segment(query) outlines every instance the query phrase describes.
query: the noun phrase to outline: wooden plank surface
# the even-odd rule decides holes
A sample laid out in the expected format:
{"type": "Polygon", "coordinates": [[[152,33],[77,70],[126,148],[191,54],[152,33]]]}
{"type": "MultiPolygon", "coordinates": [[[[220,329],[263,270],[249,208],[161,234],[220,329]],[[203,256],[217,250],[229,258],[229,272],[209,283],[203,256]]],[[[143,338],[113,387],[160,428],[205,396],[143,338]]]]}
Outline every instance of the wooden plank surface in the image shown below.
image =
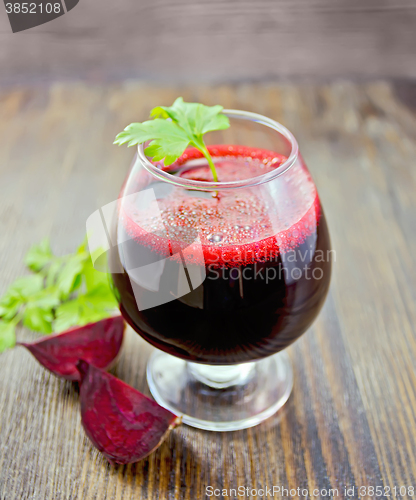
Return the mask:
{"type": "MultiPolygon", "coordinates": [[[[113,135],[129,122],[143,119],[154,105],[171,103],[175,96],[259,112],[282,122],[294,132],[318,187],[326,212],[336,256],[330,294],[322,312],[310,331],[288,349],[296,370],[294,392],[282,411],[254,429],[223,434],[198,431],[182,425],[155,453],[136,465],[111,467],[85,437],[80,422],[77,391],[71,383],[59,380],[43,370],[29,354],[20,347],[0,355],[0,500],[206,499],[206,488],[269,487],[320,489],[338,488],[338,498],[372,498],[371,492],[346,495],[343,487],[387,487],[415,486],[416,474],[416,307],[416,168],[416,122],[414,86],[396,88],[382,81],[359,85],[346,82],[327,85],[253,85],[165,88],[131,82],[115,85],[57,84],[53,86],[0,91],[0,294],[23,270],[22,259],[31,244],[49,234],[56,253],[71,252],[83,237],[87,215],[116,197],[133,152],[112,146],[113,135]]],[[[151,348],[130,330],[119,362],[113,373],[147,394],[145,367],[151,348]]],[[[35,337],[31,332],[20,330],[19,339],[35,337]]],[[[254,492],[245,498],[271,498],[254,492]]],[[[313,498],[331,498],[323,492],[313,498]]],[[[408,491],[397,498],[411,498],[408,491]]],[[[291,496],[275,494],[275,499],[291,496]]]]}
{"type": "Polygon", "coordinates": [[[164,81],[220,82],[247,79],[260,81],[265,78],[305,78],[324,81],[329,77],[400,78],[416,78],[414,59],[416,43],[416,3],[412,0],[217,0],[81,0],[73,10],[55,20],[23,32],[13,34],[4,8],[0,7],[0,84],[33,81],[86,78],[95,81],[130,77],[164,81]]]}

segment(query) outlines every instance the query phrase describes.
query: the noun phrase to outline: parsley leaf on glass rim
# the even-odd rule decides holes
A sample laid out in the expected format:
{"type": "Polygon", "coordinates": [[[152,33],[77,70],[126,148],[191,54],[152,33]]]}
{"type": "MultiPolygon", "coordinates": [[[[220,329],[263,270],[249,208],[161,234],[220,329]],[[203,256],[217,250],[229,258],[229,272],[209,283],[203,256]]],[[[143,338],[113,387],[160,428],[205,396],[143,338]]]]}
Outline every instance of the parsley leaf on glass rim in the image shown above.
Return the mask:
{"type": "Polygon", "coordinates": [[[39,244],[33,246],[26,255],[25,264],[33,274],[19,278],[11,285],[0,299],[0,352],[14,346],[16,341],[15,330],[19,323],[30,329],[45,334],[61,332],[73,326],[81,326],[109,317],[117,307],[117,302],[111,290],[108,275],[94,269],[85,240],[74,253],[60,257],[54,255],[50,247],[49,241],[45,239],[39,244]]]}
{"type": "Polygon", "coordinates": [[[121,145],[127,143],[130,147],[147,141],[151,141],[144,153],[156,161],[164,160],[164,164],[168,166],[178,159],[189,145],[193,146],[199,150],[207,160],[213,175],[213,180],[217,182],[218,178],[213,160],[204,142],[203,135],[211,131],[227,129],[230,125],[228,117],[222,113],[223,107],[219,105],[209,107],[199,103],[185,103],[182,97],[178,97],[171,107],[159,106],[154,108],[149,115],[154,119],[139,123],[133,123],[126,127],[124,131],[118,134],[114,143],[121,145]]]}

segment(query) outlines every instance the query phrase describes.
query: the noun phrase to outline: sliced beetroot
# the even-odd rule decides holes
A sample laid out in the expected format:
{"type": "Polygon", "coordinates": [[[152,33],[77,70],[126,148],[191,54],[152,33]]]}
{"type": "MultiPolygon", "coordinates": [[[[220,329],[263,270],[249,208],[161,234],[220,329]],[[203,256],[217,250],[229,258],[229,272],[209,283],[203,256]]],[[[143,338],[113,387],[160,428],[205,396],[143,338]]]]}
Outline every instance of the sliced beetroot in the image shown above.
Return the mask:
{"type": "Polygon", "coordinates": [[[45,337],[30,343],[23,342],[19,344],[27,348],[42,365],[56,375],[72,381],[80,381],[80,373],[77,368],[77,363],[82,359],[100,368],[107,368],[116,357],[121,347],[124,333],[124,322],[122,316],[114,316],[85,326],[72,328],[64,332],[45,337]]]}
{"type": "Polygon", "coordinates": [[[124,464],[137,462],[147,456],[159,446],[167,436],[172,428],[179,424],[181,419],[159,405],[129,385],[112,375],[81,360],[78,365],[81,375],[80,399],[82,423],[86,433],[96,448],[103,453],[111,464],[124,464]]]}

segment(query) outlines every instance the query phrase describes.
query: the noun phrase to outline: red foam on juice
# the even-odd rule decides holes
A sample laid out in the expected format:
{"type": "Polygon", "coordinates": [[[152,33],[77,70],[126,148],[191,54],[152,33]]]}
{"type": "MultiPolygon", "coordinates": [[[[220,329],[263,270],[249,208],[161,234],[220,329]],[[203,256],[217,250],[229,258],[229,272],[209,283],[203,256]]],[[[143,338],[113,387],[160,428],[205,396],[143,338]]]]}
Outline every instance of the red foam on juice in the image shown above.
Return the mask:
{"type": "MultiPolygon", "coordinates": [[[[212,157],[216,158],[221,157],[234,157],[249,158],[252,160],[259,160],[265,164],[272,165],[274,170],[287,160],[287,157],[269,150],[238,145],[210,145],[208,149],[212,157]]],[[[195,148],[187,148],[181,157],[172,165],[168,167],[163,167],[170,170],[175,166],[180,166],[191,160],[195,159],[204,158],[201,152],[195,148]]],[[[209,180],[212,181],[212,174],[209,180]]]]}
{"type": "MultiPolygon", "coordinates": [[[[120,206],[121,223],[130,237],[164,256],[178,261],[184,257],[187,263],[232,267],[273,260],[281,253],[294,249],[315,231],[320,215],[320,204],[316,189],[305,167],[300,163],[295,165],[271,186],[267,183],[251,188],[241,188],[221,191],[215,196],[174,186],[169,194],[159,199],[145,211],[138,213],[134,204],[126,199],[120,206]]],[[[221,145],[208,148],[214,158],[219,180],[223,182],[253,178],[273,171],[285,161],[286,157],[268,150],[238,146],[221,145]]],[[[173,165],[162,169],[179,170],[176,176],[201,181],[212,181],[212,174],[207,162],[197,165],[192,161],[202,158],[202,153],[190,147],[173,165]]]]}

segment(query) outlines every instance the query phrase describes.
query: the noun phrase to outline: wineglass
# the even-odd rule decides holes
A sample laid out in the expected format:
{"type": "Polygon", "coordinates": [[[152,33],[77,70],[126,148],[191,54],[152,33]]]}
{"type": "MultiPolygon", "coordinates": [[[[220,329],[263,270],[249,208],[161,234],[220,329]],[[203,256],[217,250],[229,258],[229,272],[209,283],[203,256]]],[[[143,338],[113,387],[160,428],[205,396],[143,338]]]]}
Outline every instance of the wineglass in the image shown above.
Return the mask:
{"type": "Polygon", "coordinates": [[[214,183],[207,161],[198,150],[190,148],[172,165],[165,167],[162,162],[153,162],[144,153],[144,145],[140,145],[118,201],[111,237],[113,244],[109,256],[112,280],[122,315],[135,331],[156,348],[148,363],[147,378],[151,393],[157,402],[183,418],[184,422],[197,428],[220,431],[236,430],[253,426],[275,413],[287,401],[293,386],[293,373],[288,355],[283,350],[307,330],[323,305],[329,286],[331,270],[331,251],[327,226],[315,185],[299,153],[296,139],[283,125],[258,114],[235,110],[224,110],[231,123],[230,129],[207,134],[207,145],[215,164],[219,181],[214,183]]]}

